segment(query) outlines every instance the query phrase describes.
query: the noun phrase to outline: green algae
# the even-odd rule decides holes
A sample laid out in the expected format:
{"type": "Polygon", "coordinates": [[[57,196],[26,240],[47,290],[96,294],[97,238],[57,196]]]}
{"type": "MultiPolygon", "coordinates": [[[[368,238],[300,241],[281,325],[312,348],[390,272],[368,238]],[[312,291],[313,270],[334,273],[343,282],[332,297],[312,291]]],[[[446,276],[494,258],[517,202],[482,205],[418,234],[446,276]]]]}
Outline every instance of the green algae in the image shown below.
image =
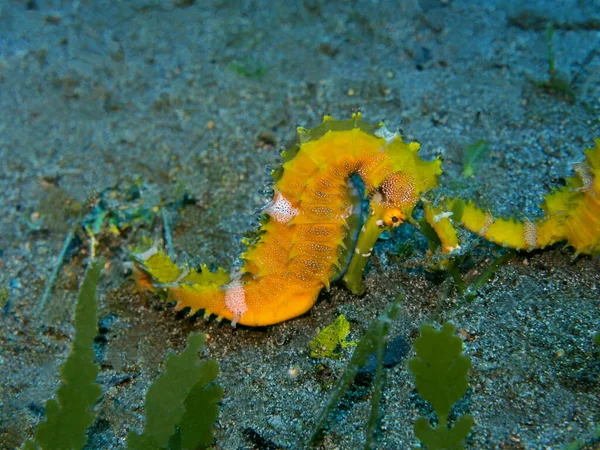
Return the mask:
{"type": "Polygon", "coordinates": [[[204,345],[206,337],[203,333],[191,333],[188,338],[187,347],[180,355],[171,353],[166,357],[165,371],[151,386],[147,392],[145,402],[146,422],[142,433],[130,432],[127,438],[128,449],[139,450],[161,449],[169,444],[169,448],[204,448],[213,441],[212,426],[218,415],[218,403],[223,397],[222,387],[211,384],[218,374],[218,363],[214,360],[199,361],[197,355],[204,345]]]}
{"type": "Polygon", "coordinates": [[[400,312],[400,304],[404,297],[399,296],[376,320],[372,322],[362,339],[358,343],[351,358],[333,389],[328,401],[315,422],[315,426],[307,445],[315,445],[320,438],[323,429],[330,414],[335,408],[371,354],[376,352],[377,360],[377,367],[371,403],[371,410],[369,420],[367,424],[365,443],[365,449],[371,449],[374,443],[376,426],[379,415],[379,403],[382,391],[383,356],[387,341],[387,336],[391,328],[392,323],[398,316],[400,312]]]}
{"type": "Polygon", "coordinates": [[[93,422],[95,418],[92,407],[101,395],[101,386],[95,382],[100,367],[94,361],[93,341],[98,332],[97,323],[98,304],[97,300],[96,287],[104,264],[103,260],[97,260],[88,268],[78,296],[75,315],[75,338],[71,352],[61,370],[62,382],[56,393],[58,400],[48,400],[46,404],[46,420],[38,425],[35,434],[35,443],[29,440],[25,445],[26,450],[40,448],[45,450],[78,449],[82,448],[86,442],[86,430],[93,422]]]}
{"type": "Polygon", "coordinates": [[[338,349],[356,345],[356,343],[351,341],[347,341],[347,337],[350,331],[350,324],[344,315],[340,315],[337,319],[320,331],[314,339],[308,344],[311,351],[311,357],[316,358],[330,358],[337,359],[342,356],[338,349]]]}
{"type": "Polygon", "coordinates": [[[445,323],[440,331],[428,324],[422,324],[421,329],[421,335],[415,342],[416,357],[409,361],[409,369],[415,377],[415,383],[420,396],[432,405],[438,419],[437,425],[433,428],[426,417],[420,417],[415,423],[414,428],[416,436],[429,449],[460,450],[464,448],[463,442],[469,434],[474,422],[473,416],[465,415],[458,418],[451,428],[448,423],[448,416],[453,405],[465,395],[468,385],[468,372],[471,366],[471,360],[462,353],[462,341],[459,337],[454,335],[455,327],[452,323],[445,323]]]}

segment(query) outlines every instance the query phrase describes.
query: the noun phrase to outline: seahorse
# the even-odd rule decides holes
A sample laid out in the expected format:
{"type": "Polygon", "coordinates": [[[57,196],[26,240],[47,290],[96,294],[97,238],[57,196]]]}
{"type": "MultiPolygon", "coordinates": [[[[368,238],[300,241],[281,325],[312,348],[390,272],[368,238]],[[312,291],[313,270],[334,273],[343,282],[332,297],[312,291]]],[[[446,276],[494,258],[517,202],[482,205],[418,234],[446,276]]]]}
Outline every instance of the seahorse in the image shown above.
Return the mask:
{"type": "Polygon", "coordinates": [[[169,299],[176,302],[175,311],[190,307],[190,315],[204,309],[206,318],[212,315],[230,320],[233,325],[262,326],[274,324],[302,315],[314,305],[321,290],[339,279],[354,293],[362,293],[362,273],[376,241],[382,233],[410,220],[414,208],[424,193],[437,186],[437,179],[441,172],[441,160],[424,161],[419,155],[420,143],[405,143],[400,136],[387,130],[383,124],[371,125],[362,120],[360,113],[355,113],[350,120],[337,121],[326,115],[321,125],[311,130],[298,128],[298,144],[283,153],[283,166],[273,172],[274,182],[272,200],[262,209],[259,229],[243,241],[248,249],[241,255],[242,267],[230,273],[221,268],[212,273],[205,265],[198,268],[180,267],[156,245],[146,251],[133,255],[139,285],[150,290],[166,290],[169,299]]]}
{"type": "Polygon", "coordinates": [[[513,218],[496,218],[489,212],[478,207],[472,202],[465,202],[459,198],[445,201],[445,207],[425,205],[425,217],[435,230],[440,238],[443,250],[451,250],[458,245],[455,229],[452,225],[464,227],[487,240],[509,248],[528,251],[544,248],[555,243],[565,241],[566,245],[574,248],[574,257],[580,254],[600,255],[600,138],[594,139],[594,147],[584,149],[585,159],[574,166],[575,174],[567,179],[565,185],[546,195],[540,208],[545,212],[542,217],[536,220],[517,220],[513,218]]]}

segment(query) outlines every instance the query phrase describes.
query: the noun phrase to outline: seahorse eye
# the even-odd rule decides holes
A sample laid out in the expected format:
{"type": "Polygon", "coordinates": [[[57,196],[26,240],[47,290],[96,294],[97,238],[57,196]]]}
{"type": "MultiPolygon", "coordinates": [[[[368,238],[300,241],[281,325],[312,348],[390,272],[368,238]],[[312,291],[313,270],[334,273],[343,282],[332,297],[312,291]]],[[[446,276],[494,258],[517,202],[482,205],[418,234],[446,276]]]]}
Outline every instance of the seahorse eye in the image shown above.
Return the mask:
{"type": "Polygon", "coordinates": [[[383,222],[388,226],[395,227],[399,226],[403,221],[405,217],[401,210],[397,208],[389,208],[385,213],[383,218],[383,222]]]}

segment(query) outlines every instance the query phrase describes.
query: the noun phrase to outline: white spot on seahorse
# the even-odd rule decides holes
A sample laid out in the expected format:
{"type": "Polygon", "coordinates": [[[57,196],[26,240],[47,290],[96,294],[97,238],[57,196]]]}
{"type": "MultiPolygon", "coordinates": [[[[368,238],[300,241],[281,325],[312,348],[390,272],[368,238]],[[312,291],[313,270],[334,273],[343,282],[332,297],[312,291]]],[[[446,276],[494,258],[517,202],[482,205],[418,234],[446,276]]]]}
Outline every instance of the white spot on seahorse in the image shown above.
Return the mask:
{"type": "Polygon", "coordinates": [[[452,246],[445,246],[444,249],[447,254],[449,254],[455,251],[460,250],[461,246],[457,244],[458,245],[452,246]]]}
{"type": "Polygon", "coordinates": [[[592,170],[590,166],[587,161],[585,161],[575,165],[574,168],[575,172],[579,175],[581,179],[583,184],[584,185],[579,188],[573,190],[580,191],[585,191],[589,190],[593,183],[593,179],[594,179],[592,170]]]}
{"type": "Polygon", "coordinates": [[[354,211],[354,205],[352,204],[351,203],[347,210],[340,215],[341,218],[346,219],[352,215],[354,211]]]}
{"type": "Polygon", "coordinates": [[[451,217],[454,214],[450,211],[446,212],[443,212],[436,215],[433,218],[434,223],[438,223],[440,220],[451,217]]]}
{"type": "Polygon", "coordinates": [[[529,250],[536,248],[537,238],[537,229],[535,224],[529,220],[525,220],[524,223],[524,235],[523,233],[525,243],[529,250]]]}
{"type": "Polygon", "coordinates": [[[263,211],[265,212],[275,220],[281,223],[286,223],[288,222],[299,213],[298,209],[293,207],[290,201],[285,198],[280,192],[276,192],[274,197],[269,204],[266,205],[263,211]]]}
{"type": "Polygon", "coordinates": [[[149,259],[153,256],[158,253],[159,249],[157,243],[155,242],[151,247],[143,252],[139,253],[134,253],[133,255],[138,261],[143,262],[147,261],[149,259]]]}
{"type": "Polygon", "coordinates": [[[380,204],[384,202],[384,199],[382,195],[379,191],[376,191],[373,195],[371,199],[374,203],[380,204]]]}
{"type": "Polygon", "coordinates": [[[386,145],[388,145],[396,139],[398,135],[398,133],[393,133],[388,130],[385,126],[383,126],[376,131],[374,132],[375,136],[385,139],[386,143],[386,145]]]}
{"type": "Polygon", "coordinates": [[[495,220],[493,216],[488,212],[485,217],[485,221],[483,227],[477,232],[480,236],[484,237],[487,232],[489,228],[494,222],[495,220]]]}
{"type": "Polygon", "coordinates": [[[243,284],[240,280],[234,280],[225,287],[225,305],[233,314],[233,319],[231,324],[234,328],[241,317],[248,309],[245,299],[245,292],[243,284]]]}

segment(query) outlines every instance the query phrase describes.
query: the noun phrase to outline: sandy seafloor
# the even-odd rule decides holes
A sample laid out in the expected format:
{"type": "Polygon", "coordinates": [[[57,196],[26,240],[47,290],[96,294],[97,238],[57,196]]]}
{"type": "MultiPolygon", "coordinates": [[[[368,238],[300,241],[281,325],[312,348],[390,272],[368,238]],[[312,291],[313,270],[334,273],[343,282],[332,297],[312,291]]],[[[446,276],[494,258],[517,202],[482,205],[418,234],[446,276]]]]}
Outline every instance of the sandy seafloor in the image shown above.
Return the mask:
{"type": "MultiPolygon", "coordinates": [[[[367,121],[386,120],[387,127],[422,143],[422,156],[428,160],[441,153],[444,160],[443,193],[476,200],[498,214],[537,217],[543,194],[563,180],[600,132],[600,5],[598,1],[319,1],[90,1],[0,0],[0,288],[4,305],[0,313],[0,448],[15,448],[31,436],[59,382],[59,372],[73,337],[72,306],[87,259],[86,236],[72,245],[54,285],[50,301],[39,318],[34,315],[76,209],[107,188],[123,189],[140,180],[147,198],[180,198],[183,191],[193,196],[194,204],[168,210],[176,251],[200,262],[228,267],[242,249],[239,238],[249,229],[254,210],[263,204],[264,164],[277,165],[278,150],[294,144],[296,126],[316,127],[325,113],[344,119],[359,107],[367,121]],[[555,22],[553,45],[559,75],[570,81],[577,99],[539,88],[531,80],[548,80],[546,22],[555,22]],[[461,178],[464,146],[481,139],[489,141],[489,152],[471,179],[461,178]]],[[[312,360],[307,345],[317,332],[343,312],[351,323],[351,339],[359,339],[370,322],[401,292],[407,296],[391,334],[414,341],[421,323],[453,320],[465,342],[465,352],[472,360],[469,389],[457,412],[473,414],[476,424],[465,446],[475,449],[557,449],[579,438],[590,448],[600,448],[593,436],[600,425],[600,355],[592,337],[600,328],[600,262],[559,246],[511,258],[470,302],[457,295],[451,277],[426,271],[426,240],[409,226],[378,246],[365,278],[367,293],[361,299],[336,285],[306,315],[276,326],[256,329],[179,316],[157,299],[138,296],[127,267],[127,246],[161,224],[100,240],[98,250],[111,262],[99,286],[102,335],[97,347],[103,396],[95,407],[98,417],[88,434],[88,448],[124,448],[126,432],[143,426],[143,396],[169,350],[180,351],[190,330],[209,333],[207,354],[219,361],[225,394],[215,432],[215,449],[301,449],[351,349],[338,360],[312,360]]],[[[377,444],[380,449],[402,449],[420,446],[411,428],[416,418],[431,411],[418,397],[404,359],[386,372],[377,444]]],[[[333,417],[318,449],[360,449],[370,406],[370,387],[358,385],[333,417]]],[[[470,261],[460,269],[470,281],[501,253],[498,248],[467,237],[470,261]]]]}

